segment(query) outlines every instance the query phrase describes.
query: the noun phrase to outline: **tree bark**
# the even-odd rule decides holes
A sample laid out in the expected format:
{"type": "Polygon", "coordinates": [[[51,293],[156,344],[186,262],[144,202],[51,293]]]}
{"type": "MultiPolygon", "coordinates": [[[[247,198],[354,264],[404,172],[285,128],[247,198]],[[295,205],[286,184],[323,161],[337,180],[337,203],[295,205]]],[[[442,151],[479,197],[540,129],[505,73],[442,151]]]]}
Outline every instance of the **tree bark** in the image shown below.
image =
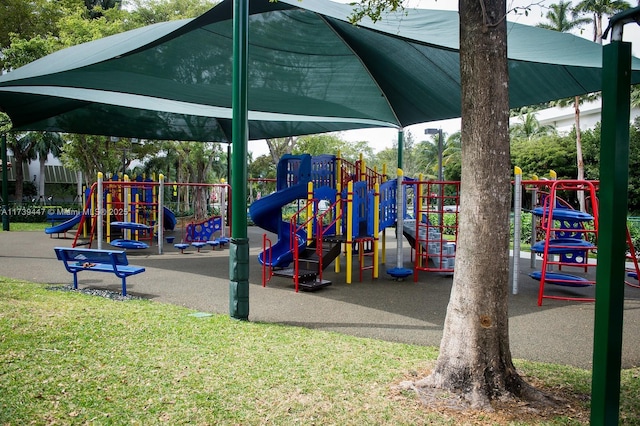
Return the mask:
{"type": "Polygon", "coordinates": [[[462,144],[461,210],[455,273],[438,359],[431,375],[415,384],[419,387],[435,387],[461,394],[474,408],[489,408],[491,400],[499,397],[510,396],[533,398],[535,392],[517,373],[513,365],[509,346],[508,323],[509,246],[510,172],[508,79],[505,0],[460,0],[460,66],[462,93],[462,144]]]}
{"type": "Polygon", "coordinates": [[[288,137],[272,139],[266,139],[267,144],[269,149],[270,155],[274,163],[277,164],[282,156],[286,154],[291,154],[298,138],[292,136],[288,136],[288,137]]]}
{"type": "Polygon", "coordinates": [[[45,193],[45,173],[47,157],[45,156],[39,155],[39,171],[38,196],[39,203],[46,204],[45,193]]]}
{"type": "Polygon", "coordinates": [[[15,201],[17,205],[22,205],[23,201],[24,185],[24,178],[23,165],[26,160],[24,155],[20,152],[13,151],[14,157],[14,165],[13,165],[15,177],[15,201]]]}

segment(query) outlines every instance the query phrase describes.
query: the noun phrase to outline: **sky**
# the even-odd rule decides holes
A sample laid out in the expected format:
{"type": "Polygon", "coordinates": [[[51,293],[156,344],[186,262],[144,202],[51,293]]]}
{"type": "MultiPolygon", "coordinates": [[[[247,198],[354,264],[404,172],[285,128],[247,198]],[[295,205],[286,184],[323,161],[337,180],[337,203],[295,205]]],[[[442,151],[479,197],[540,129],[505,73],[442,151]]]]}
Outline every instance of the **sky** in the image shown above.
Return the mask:
{"type": "MultiPolygon", "coordinates": [[[[535,26],[540,23],[547,22],[546,16],[549,5],[559,2],[561,0],[507,0],[507,9],[511,11],[508,16],[508,20],[522,24],[535,26]],[[530,8],[527,13],[522,12],[524,7],[530,8]],[[519,13],[512,12],[519,9],[519,13]]],[[[339,133],[342,138],[351,142],[367,141],[376,152],[392,146],[398,140],[397,129],[381,128],[345,131],[339,133]]],[[[442,128],[443,132],[449,135],[460,130],[460,119],[451,119],[413,125],[405,128],[405,133],[410,131],[416,141],[424,140],[424,129],[429,128],[442,128]]],[[[424,9],[457,10],[458,1],[452,0],[409,0],[409,6],[424,9]]],[[[629,24],[624,27],[623,40],[631,42],[634,56],[640,57],[640,26],[629,24]]],[[[266,143],[266,141],[250,141],[248,148],[253,154],[254,159],[269,152],[266,143]]],[[[591,40],[593,36],[593,26],[589,24],[575,34],[591,40]]],[[[633,6],[640,5],[640,0],[636,4],[635,0],[626,0],[633,6]]],[[[604,29],[609,24],[606,16],[603,20],[604,29]]],[[[343,0],[339,2],[347,3],[353,0],[343,0]]],[[[574,5],[580,1],[573,0],[574,5]]]]}

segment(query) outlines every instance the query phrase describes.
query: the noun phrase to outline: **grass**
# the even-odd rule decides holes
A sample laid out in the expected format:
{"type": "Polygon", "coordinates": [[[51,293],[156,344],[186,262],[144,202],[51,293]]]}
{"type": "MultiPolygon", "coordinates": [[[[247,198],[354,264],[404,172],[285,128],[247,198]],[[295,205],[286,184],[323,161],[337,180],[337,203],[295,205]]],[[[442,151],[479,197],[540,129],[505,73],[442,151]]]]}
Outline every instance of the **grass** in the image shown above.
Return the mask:
{"type": "MultiPolygon", "coordinates": [[[[39,424],[272,424],[409,425],[421,424],[454,425],[459,422],[446,413],[430,412],[419,404],[413,393],[395,391],[393,385],[422,371],[437,357],[436,349],[353,337],[334,333],[270,324],[235,321],[224,315],[197,317],[189,309],[138,299],[118,301],[67,291],[52,291],[43,285],[0,278],[0,385],[3,395],[0,401],[0,425],[39,424]]],[[[570,367],[520,362],[516,365],[522,373],[566,394],[589,395],[590,372],[570,367]]],[[[639,424],[640,369],[623,371],[622,424],[639,424]]],[[[567,417],[561,416],[543,424],[580,424],[567,417]]]]}
{"type": "MultiPolygon", "coordinates": [[[[44,232],[44,229],[52,225],[49,223],[34,223],[14,222],[10,222],[10,231],[31,231],[44,232]]],[[[0,227],[0,232],[2,232],[2,227],[0,227]]]]}

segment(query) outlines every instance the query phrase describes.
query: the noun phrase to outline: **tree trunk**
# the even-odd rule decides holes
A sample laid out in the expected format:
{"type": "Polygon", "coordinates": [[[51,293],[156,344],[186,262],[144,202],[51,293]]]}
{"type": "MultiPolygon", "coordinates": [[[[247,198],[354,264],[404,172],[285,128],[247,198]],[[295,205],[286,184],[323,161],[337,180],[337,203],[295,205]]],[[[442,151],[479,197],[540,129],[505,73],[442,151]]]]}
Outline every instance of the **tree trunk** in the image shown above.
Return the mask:
{"type": "Polygon", "coordinates": [[[506,49],[506,0],[460,0],[460,64],[462,95],[462,163],[460,224],[453,286],[446,316],[438,360],[431,375],[415,384],[419,388],[439,388],[459,394],[475,408],[490,408],[491,399],[508,396],[534,398],[535,392],[517,373],[513,365],[510,351],[508,329],[509,239],[509,216],[511,189],[510,178],[508,76],[506,49]]]}
{"type": "Polygon", "coordinates": [[[289,137],[270,139],[266,139],[270,154],[271,158],[276,165],[279,160],[283,155],[287,154],[291,154],[296,143],[297,139],[292,136],[287,136],[289,137]]]}
{"type": "Polygon", "coordinates": [[[597,13],[595,14],[594,15],[594,41],[597,43],[602,45],[602,14],[598,13],[597,13]]]}
{"type": "Polygon", "coordinates": [[[39,171],[40,175],[39,176],[38,199],[41,204],[46,204],[45,193],[45,165],[47,158],[46,156],[39,155],[39,171]]]}
{"type": "MultiPolygon", "coordinates": [[[[580,119],[580,97],[576,96],[574,100],[575,121],[576,141],[577,176],[577,180],[584,180],[584,163],[583,158],[581,138],[580,119]]],[[[581,212],[585,212],[586,208],[585,203],[585,196],[584,191],[578,191],[577,195],[579,203],[579,207],[581,212]]]]}
{"type": "Polygon", "coordinates": [[[23,165],[25,161],[25,157],[21,153],[14,150],[13,152],[14,156],[14,162],[13,166],[15,175],[15,201],[17,205],[22,205],[23,201],[24,183],[24,178],[23,165]]]}

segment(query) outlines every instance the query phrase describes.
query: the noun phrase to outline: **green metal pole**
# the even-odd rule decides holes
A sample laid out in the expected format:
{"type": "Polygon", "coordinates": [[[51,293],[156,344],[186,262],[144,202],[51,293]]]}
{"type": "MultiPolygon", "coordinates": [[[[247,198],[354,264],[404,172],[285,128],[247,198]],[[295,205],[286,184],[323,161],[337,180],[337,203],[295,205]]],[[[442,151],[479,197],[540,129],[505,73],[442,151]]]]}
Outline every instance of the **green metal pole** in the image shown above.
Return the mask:
{"type": "Polygon", "coordinates": [[[8,179],[7,156],[7,151],[6,134],[3,133],[0,137],[1,141],[1,147],[2,173],[2,198],[3,202],[2,209],[2,227],[3,231],[9,231],[10,229],[9,213],[8,194],[8,179]]]}
{"type": "Polygon", "coordinates": [[[232,202],[232,223],[229,260],[230,285],[229,289],[230,309],[230,317],[241,320],[248,320],[249,310],[249,247],[247,235],[246,201],[247,197],[247,167],[246,162],[248,146],[248,0],[233,0],[233,63],[232,106],[233,110],[232,137],[233,148],[232,153],[232,168],[231,185],[233,189],[232,202]]]}
{"type": "Polygon", "coordinates": [[[592,383],[591,425],[617,425],[619,418],[620,375],[621,365],[625,267],[627,206],[629,162],[630,72],[631,68],[631,44],[619,41],[614,41],[603,47],[602,120],[600,164],[599,215],[598,240],[598,265],[596,275],[596,293],[592,383]]]}
{"type": "Polygon", "coordinates": [[[399,169],[403,169],[403,148],[404,150],[403,143],[403,130],[402,128],[398,130],[398,137],[397,158],[397,168],[399,169]]]}

